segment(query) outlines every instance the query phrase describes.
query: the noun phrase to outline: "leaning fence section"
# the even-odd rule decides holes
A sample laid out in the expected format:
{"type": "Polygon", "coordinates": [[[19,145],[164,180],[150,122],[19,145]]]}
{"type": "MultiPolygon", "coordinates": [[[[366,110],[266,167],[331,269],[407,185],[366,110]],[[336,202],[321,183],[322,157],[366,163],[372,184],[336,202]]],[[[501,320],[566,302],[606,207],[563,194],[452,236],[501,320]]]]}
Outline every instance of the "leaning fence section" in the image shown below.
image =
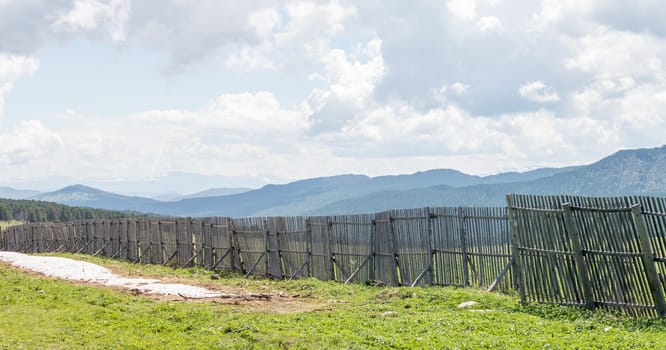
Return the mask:
{"type": "Polygon", "coordinates": [[[664,297],[666,286],[665,274],[666,270],[666,204],[665,199],[638,197],[597,198],[568,196],[538,196],[508,195],[507,201],[513,238],[514,278],[522,300],[583,306],[589,308],[619,309],[637,316],[666,316],[666,301],[664,297]]]}
{"type": "Polygon", "coordinates": [[[505,208],[422,208],[390,211],[374,214],[311,217],[191,218],[159,218],[97,220],[66,223],[45,223],[14,226],[0,232],[0,249],[24,252],[72,252],[126,259],[133,262],[179,266],[197,266],[213,269],[230,269],[248,276],[255,275],[281,279],[310,277],[347,283],[364,283],[415,286],[447,285],[488,287],[506,289],[511,288],[510,277],[498,283],[510,268],[510,236],[505,208]]]}

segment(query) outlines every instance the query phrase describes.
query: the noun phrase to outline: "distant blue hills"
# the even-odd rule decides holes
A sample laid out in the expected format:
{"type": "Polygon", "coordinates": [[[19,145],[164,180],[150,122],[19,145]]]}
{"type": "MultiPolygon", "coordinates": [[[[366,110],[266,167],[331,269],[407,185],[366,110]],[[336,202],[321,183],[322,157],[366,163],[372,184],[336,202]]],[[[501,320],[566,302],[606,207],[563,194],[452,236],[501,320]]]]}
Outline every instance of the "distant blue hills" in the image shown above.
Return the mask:
{"type": "Polygon", "coordinates": [[[257,189],[212,189],[171,201],[161,201],[148,198],[116,194],[81,185],[68,186],[53,192],[37,194],[33,191],[0,187],[0,198],[28,198],[76,206],[121,210],[129,210],[177,216],[214,216],[315,215],[374,212],[392,209],[432,206],[503,206],[506,193],[533,194],[565,194],[595,196],[643,195],[666,196],[666,145],[659,148],[626,150],[621,151],[588,165],[559,168],[543,168],[521,173],[513,172],[481,177],[467,174],[451,169],[436,169],[405,175],[370,177],[363,175],[344,175],[307,179],[279,185],[267,185],[257,189]]]}

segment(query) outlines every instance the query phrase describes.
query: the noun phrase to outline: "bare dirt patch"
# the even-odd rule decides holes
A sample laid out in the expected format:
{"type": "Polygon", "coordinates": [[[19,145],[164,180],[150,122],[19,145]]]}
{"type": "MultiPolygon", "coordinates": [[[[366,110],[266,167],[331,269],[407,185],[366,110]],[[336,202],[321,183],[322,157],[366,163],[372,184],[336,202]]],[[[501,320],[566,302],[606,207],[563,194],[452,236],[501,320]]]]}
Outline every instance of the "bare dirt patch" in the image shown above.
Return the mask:
{"type": "Polygon", "coordinates": [[[0,261],[8,265],[37,275],[66,280],[79,284],[102,286],[133,295],[138,295],[161,301],[194,302],[204,302],[237,306],[239,310],[248,311],[265,311],[277,313],[295,313],[311,311],[321,308],[322,304],[310,299],[301,298],[298,294],[289,294],[279,291],[257,293],[240,288],[214,284],[201,285],[181,278],[147,278],[130,276],[119,269],[110,269],[88,262],[59,257],[43,256],[34,256],[11,252],[0,252],[0,261]]]}

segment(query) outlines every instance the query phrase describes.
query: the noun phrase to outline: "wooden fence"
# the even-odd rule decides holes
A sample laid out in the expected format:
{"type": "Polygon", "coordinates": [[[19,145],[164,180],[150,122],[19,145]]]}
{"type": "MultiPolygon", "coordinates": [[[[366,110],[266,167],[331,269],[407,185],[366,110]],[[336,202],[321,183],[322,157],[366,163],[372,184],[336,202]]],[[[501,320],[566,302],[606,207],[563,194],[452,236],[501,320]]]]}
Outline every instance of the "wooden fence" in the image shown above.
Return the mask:
{"type": "Polygon", "coordinates": [[[177,266],[199,266],[211,269],[231,269],[243,274],[285,279],[311,277],[348,283],[382,282],[389,285],[426,286],[438,285],[469,286],[518,291],[522,302],[538,302],[620,310],[636,316],[666,316],[666,198],[638,197],[594,198],[588,197],[507,195],[507,208],[431,208],[396,210],[373,214],[309,217],[195,218],[111,220],[53,224],[29,224],[11,227],[0,233],[0,249],[24,252],[82,252],[139,262],[177,266]]]}
{"type": "Polygon", "coordinates": [[[44,223],[13,226],[0,233],[0,249],[22,252],[77,252],[126,259],[134,262],[182,266],[197,266],[213,269],[231,269],[242,274],[284,279],[307,277],[345,282],[416,286],[439,285],[491,287],[506,290],[513,288],[512,275],[507,273],[511,266],[510,235],[505,208],[424,208],[391,211],[374,214],[309,217],[194,218],[97,220],[66,223],[44,223]]]}
{"type": "Polygon", "coordinates": [[[647,197],[596,198],[568,196],[538,196],[508,195],[507,203],[511,226],[514,263],[514,278],[523,302],[540,302],[582,306],[592,309],[597,308],[620,309],[637,316],[666,316],[666,302],[663,295],[666,283],[666,199],[647,197]]]}

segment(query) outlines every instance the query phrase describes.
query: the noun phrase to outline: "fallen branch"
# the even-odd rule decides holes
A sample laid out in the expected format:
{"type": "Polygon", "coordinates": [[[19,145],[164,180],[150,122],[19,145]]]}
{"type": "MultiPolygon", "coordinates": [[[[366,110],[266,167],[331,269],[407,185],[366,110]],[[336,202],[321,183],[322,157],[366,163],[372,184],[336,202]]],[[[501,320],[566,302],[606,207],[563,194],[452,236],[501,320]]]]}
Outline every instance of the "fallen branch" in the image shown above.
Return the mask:
{"type": "Polygon", "coordinates": [[[178,295],[185,300],[213,299],[219,298],[224,299],[243,299],[247,301],[252,300],[268,300],[272,298],[273,294],[264,293],[256,294],[253,293],[249,294],[239,294],[221,293],[208,296],[200,297],[192,297],[188,296],[178,293],[178,295]]]}

